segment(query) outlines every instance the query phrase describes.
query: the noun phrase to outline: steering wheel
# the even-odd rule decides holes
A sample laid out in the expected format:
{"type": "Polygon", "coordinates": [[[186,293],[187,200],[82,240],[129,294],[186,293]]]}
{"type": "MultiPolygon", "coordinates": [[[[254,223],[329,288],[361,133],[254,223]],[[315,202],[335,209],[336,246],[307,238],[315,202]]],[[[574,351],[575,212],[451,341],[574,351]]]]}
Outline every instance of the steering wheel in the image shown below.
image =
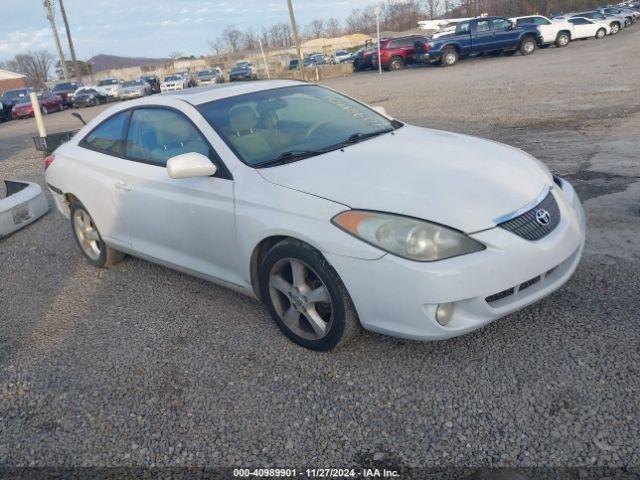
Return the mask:
{"type": "Polygon", "coordinates": [[[323,126],[331,123],[331,121],[327,120],[323,120],[314,123],[308,128],[305,134],[305,140],[309,139],[317,130],[323,126]]]}

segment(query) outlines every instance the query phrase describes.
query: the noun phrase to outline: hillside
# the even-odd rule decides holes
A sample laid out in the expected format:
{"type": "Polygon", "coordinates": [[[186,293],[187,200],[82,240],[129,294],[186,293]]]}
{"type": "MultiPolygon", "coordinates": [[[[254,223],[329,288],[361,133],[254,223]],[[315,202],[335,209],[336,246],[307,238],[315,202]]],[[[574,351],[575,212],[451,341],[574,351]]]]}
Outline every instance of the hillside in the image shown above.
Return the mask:
{"type": "Polygon", "coordinates": [[[94,72],[105,70],[129,67],[163,63],[169,60],[165,58],[125,57],[112,55],[100,54],[95,56],[86,61],[92,66],[93,73],[94,72]]]}

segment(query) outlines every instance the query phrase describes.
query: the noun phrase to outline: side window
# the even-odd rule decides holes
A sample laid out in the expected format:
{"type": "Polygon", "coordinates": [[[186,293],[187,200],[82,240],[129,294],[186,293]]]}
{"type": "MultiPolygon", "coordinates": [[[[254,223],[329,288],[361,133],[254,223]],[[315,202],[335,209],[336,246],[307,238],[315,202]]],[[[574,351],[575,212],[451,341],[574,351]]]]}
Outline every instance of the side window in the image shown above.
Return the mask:
{"type": "Polygon", "coordinates": [[[542,17],[536,17],[535,22],[538,25],[549,25],[552,23],[546,19],[542,17]]]}
{"type": "Polygon", "coordinates": [[[478,33],[482,33],[490,31],[490,23],[487,19],[482,21],[478,21],[477,24],[477,31],[478,33]]]}
{"type": "Polygon", "coordinates": [[[511,29],[512,25],[513,24],[509,21],[504,19],[494,19],[492,22],[494,31],[505,31],[511,29]]]}
{"type": "Polygon", "coordinates": [[[203,139],[201,135],[183,114],[175,111],[162,108],[141,108],[133,111],[126,143],[126,157],[159,166],[165,166],[168,159],[174,156],[190,152],[197,152],[209,157],[210,145],[203,139]]]}
{"type": "Polygon", "coordinates": [[[400,46],[399,42],[397,41],[390,41],[387,47],[388,49],[399,48],[400,46]]]}
{"type": "Polygon", "coordinates": [[[114,115],[104,121],[83,139],[80,145],[109,154],[119,156],[124,152],[124,139],[127,125],[130,114],[129,110],[114,115]]]}
{"type": "Polygon", "coordinates": [[[531,17],[524,17],[526,18],[521,18],[517,20],[517,25],[519,26],[534,23],[533,18],[531,17]]]}
{"type": "Polygon", "coordinates": [[[460,23],[456,28],[456,33],[459,34],[465,34],[469,33],[470,29],[470,24],[467,22],[463,22],[465,23],[460,23]]]}

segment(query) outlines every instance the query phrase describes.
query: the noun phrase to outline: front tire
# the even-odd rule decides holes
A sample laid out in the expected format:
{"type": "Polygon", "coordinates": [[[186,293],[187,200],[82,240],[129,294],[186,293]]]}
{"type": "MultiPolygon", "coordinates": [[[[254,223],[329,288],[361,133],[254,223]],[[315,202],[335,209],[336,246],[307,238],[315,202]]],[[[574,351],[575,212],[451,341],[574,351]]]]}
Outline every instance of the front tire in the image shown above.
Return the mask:
{"type": "Polygon", "coordinates": [[[326,351],[344,346],[360,332],[360,326],[356,312],[348,293],[337,273],[319,251],[300,241],[289,239],[279,243],[267,252],[260,267],[260,285],[263,298],[272,317],[283,333],[295,343],[311,350],[326,351]]]}
{"type": "Polygon", "coordinates": [[[458,62],[459,58],[458,52],[453,48],[447,48],[443,50],[441,58],[441,64],[443,67],[447,67],[454,66],[458,62]]]}
{"type": "Polygon", "coordinates": [[[534,38],[530,36],[526,36],[521,43],[519,50],[522,55],[529,55],[535,52],[537,46],[536,42],[534,38]]]}
{"type": "Polygon", "coordinates": [[[41,109],[41,111],[42,115],[46,115],[48,114],[48,110],[47,110],[46,106],[42,106],[41,109]]]}
{"type": "Polygon", "coordinates": [[[605,37],[606,35],[606,31],[604,28],[600,28],[596,33],[595,38],[597,39],[601,39],[605,37]]]}
{"type": "Polygon", "coordinates": [[[614,35],[618,33],[620,29],[620,27],[618,23],[612,23],[610,26],[611,30],[611,34],[614,35]]]}
{"type": "Polygon", "coordinates": [[[70,214],[72,230],[76,241],[86,259],[94,266],[100,268],[106,268],[114,265],[124,258],[124,254],[107,246],[104,242],[92,218],[85,208],[80,202],[76,201],[71,205],[70,214]]]}

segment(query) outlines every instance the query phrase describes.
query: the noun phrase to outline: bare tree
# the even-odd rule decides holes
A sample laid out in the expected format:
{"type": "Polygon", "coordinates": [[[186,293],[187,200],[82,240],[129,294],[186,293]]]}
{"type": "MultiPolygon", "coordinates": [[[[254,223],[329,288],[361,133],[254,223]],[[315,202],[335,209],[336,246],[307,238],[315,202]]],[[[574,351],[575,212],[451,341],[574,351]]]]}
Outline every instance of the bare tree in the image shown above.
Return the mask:
{"type": "Polygon", "coordinates": [[[245,50],[254,50],[258,48],[258,37],[252,28],[250,28],[244,32],[242,36],[242,45],[245,50]]]}
{"type": "Polygon", "coordinates": [[[31,87],[40,89],[45,87],[49,77],[54,62],[54,58],[52,54],[44,50],[33,52],[29,52],[22,54],[18,54],[11,60],[0,62],[0,67],[9,70],[25,75],[27,84],[31,87]]]}
{"type": "Polygon", "coordinates": [[[208,44],[211,51],[214,55],[219,56],[223,54],[225,50],[225,44],[223,40],[219,37],[218,37],[214,40],[208,40],[208,44]]]}
{"type": "Polygon", "coordinates": [[[184,55],[182,52],[178,51],[172,51],[169,55],[170,58],[176,60],[174,59],[179,59],[185,56],[184,55]]]}
{"type": "Polygon", "coordinates": [[[431,20],[435,19],[434,18],[437,14],[440,8],[440,0],[426,0],[426,4],[428,13],[431,20]]]}
{"type": "Polygon", "coordinates": [[[329,18],[325,23],[324,27],[325,29],[325,35],[330,38],[336,37],[340,36],[341,32],[341,28],[339,20],[335,18],[329,18]]]}
{"type": "Polygon", "coordinates": [[[226,44],[231,52],[235,53],[239,51],[241,46],[242,32],[234,27],[232,26],[227,26],[223,31],[221,35],[222,39],[226,44]]]}
{"type": "Polygon", "coordinates": [[[324,21],[320,19],[313,19],[310,23],[306,28],[306,33],[307,37],[311,39],[315,39],[319,38],[323,35],[324,29],[324,21]]]}

